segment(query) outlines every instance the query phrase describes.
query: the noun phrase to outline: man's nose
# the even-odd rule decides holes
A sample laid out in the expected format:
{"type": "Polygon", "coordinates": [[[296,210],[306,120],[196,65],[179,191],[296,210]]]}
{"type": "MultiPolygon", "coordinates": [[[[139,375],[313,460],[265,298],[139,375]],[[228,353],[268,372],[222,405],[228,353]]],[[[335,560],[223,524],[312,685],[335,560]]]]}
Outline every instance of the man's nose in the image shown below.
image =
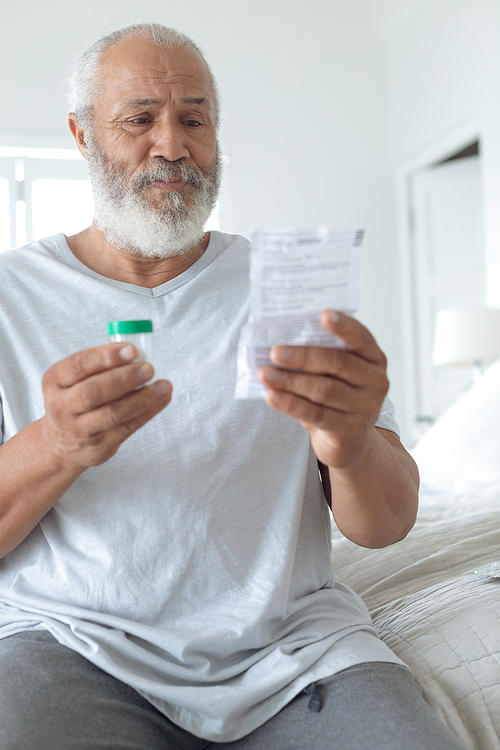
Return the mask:
{"type": "Polygon", "coordinates": [[[172,122],[166,123],[158,123],[153,133],[153,144],[150,150],[150,158],[161,157],[169,161],[176,161],[182,158],[189,157],[190,153],[187,147],[185,134],[180,126],[172,122]]]}

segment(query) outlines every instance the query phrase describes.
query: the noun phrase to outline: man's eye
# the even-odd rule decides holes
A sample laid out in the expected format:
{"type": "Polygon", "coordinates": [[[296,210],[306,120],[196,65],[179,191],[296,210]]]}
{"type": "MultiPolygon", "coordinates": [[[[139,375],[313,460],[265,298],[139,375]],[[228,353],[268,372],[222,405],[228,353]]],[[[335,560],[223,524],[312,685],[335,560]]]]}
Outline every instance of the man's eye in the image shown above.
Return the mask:
{"type": "Polygon", "coordinates": [[[135,124],[145,124],[149,122],[149,118],[145,117],[137,117],[139,118],[135,118],[128,121],[135,124]]]}
{"type": "Polygon", "coordinates": [[[186,123],[185,124],[191,127],[196,127],[201,125],[202,124],[198,121],[192,120],[188,120],[184,122],[186,123]]]}

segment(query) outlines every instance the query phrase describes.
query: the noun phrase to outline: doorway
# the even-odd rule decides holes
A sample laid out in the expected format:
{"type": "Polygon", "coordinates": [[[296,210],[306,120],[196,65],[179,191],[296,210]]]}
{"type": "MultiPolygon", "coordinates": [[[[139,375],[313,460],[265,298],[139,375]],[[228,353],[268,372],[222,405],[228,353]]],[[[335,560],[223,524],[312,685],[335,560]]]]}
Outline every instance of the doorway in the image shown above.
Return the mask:
{"type": "Polygon", "coordinates": [[[486,255],[483,234],[483,222],[480,142],[476,140],[445,159],[436,161],[410,175],[410,237],[411,259],[415,401],[414,423],[416,440],[447,409],[472,380],[472,370],[466,367],[433,367],[432,354],[436,316],[439,310],[449,308],[486,307],[486,255]]]}

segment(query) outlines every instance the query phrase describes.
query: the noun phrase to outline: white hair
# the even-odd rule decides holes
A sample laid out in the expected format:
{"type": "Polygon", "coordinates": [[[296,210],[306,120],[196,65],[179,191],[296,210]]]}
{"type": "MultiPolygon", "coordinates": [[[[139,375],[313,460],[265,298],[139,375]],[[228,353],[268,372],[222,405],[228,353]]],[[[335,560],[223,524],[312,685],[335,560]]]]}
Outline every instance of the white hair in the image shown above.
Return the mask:
{"type": "Polygon", "coordinates": [[[220,117],[220,96],[214,75],[202,51],[192,39],[174,29],[153,23],[144,23],[131,25],[115,31],[99,39],[86,49],[75,59],[68,79],[69,89],[67,100],[69,111],[73,112],[82,126],[91,126],[94,104],[99,92],[100,83],[98,75],[102,57],[106,50],[126,37],[141,36],[157,45],[165,47],[171,50],[186,47],[190,47],[200,54],[207,66],[213,91],[216,120],[216,124],[218,128],[220,117]]]}

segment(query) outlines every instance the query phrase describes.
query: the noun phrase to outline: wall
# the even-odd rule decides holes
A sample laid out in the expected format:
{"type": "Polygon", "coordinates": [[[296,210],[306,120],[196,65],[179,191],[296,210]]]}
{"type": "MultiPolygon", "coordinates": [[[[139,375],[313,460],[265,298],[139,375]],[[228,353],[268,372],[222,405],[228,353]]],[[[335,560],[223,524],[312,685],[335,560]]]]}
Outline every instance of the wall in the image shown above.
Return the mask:
{"type": "MultiPolygon", "coordinates": [[[[396,188],[396,178],[407,174],[418,165],[445,155],[441,149],[475,132],[481,140],[484,230],[488,263],[488,301],[493,306],[500,306],[500,97],[498,91],[500,76],[500,0],[400,0],[396,4],[390,0],[372,0],[372,10],[376,19],[375,29],[384,51],[384,65],[387,90],[387,149],[396,188]],[[386,13],[381,12],[386,3],[386,13]]],[[[402,399],[403,409],[400,414],[403,422],[409,426],[410,415],[406,409],[412,397],[408,389],[402,399]]],[[[405,388],[412,388],[409,359],[404,356],[405,388]]],[[[400,285],[403,295],[407,294],[404,264],[399,263],[400,285]]],[[[407,331],[404,303],[400,311],[407,331]]],[[[400,214],[406,209],[403,200],[400,204],[400,214]]],[[[407,216],[399,215],[400,221],[407,222],[407,216]]],[[[399,183],[400,192],[405,189],[404,182],[399,183]]],[[[408,332],[402,345],[407,344],[408,332]]],[[[400,235],[399,244],[405,244],[400,235]]]]}
{"type": "Polygon", "coordinates": [[[440,136],[471,117],[484,117],[489,95],[498,90],[498,70],[491,70],[492,53],[500,38],[500,3],[496,0],[420,0],[412,4],[413,12],[407,15],[401,14],[400,9],[409,4],[409,0],[401,0],[398,7],[379,24],[378,29],[385,51],[385,72],[388,89],[388,142],[391,159],[394,163],[408,157],[440,136]]]}
{"type": "Polygon", "coordinates": [[[0,66],[10,74],[4,77],[0,102],[0,145],[30,141],[69,145],[62,83],[71,57],[93,39],[114,28],[137,21],[159,21],[192,35],[201,44],[219,78],[224,100],[223,148],[231,159],[226,176],[226,199],[222,217],[223,228],[248,234],[255,225],[365,225],[368,231],[363,264],[360,317],[371,327],[389,357],[394,400],[400,403],[404,378],[402,370],[394,199],[386,154],[385,113],[382,48],[371,29],[372,15],[367,0],[194,0],[171,4],[161,0],[143,0],[139,7],[135,0],[88,0],[84,5],[51,0],[42,4],[32,2],[13,4],[4,12],[0,29],[0,66]]]}

